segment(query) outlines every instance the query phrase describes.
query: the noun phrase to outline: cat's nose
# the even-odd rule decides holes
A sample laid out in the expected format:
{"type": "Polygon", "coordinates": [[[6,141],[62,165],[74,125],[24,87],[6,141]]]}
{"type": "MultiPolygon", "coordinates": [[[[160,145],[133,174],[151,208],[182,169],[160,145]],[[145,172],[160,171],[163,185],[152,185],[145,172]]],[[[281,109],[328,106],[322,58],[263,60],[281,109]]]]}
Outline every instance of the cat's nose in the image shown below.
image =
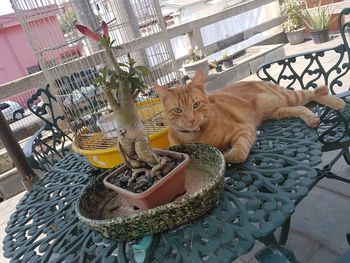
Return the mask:
{"type": "Polygon", "coordinates": [[[193,119],[189,120],[189,122],[190,124],[194,124],[195,120],[196,119],[193,119]]]}

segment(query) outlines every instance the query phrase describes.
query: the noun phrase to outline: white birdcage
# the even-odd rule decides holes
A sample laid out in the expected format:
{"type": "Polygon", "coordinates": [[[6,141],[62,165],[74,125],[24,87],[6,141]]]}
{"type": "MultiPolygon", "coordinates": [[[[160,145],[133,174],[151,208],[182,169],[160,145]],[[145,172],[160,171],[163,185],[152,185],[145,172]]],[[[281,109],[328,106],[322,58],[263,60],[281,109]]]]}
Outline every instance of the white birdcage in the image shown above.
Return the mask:
{"type": "Polygon", "coordinates": [[[57,99],[72,131],[76,134],[75,142],[79,149],[89,151],[108,149],[115,146],[114,134],[115,124],[106,122],[110,109],[101,87],[93,82],[101,70],[108,62],[106,54],[96,43],[79,34],[75,27],[75,23],[84,24],[97,32],[101,31],[100,24],[102,20],[108,23],[111,39],[115,39],[115,45],[121,47],[113,53],[119,62],[126,62],[128,52],[137,62],[150,68],[150,74],[144,79],[150,88],[138,97],[138,109],[148,134],[153,134],[163,130],[165,126],[160,102],[155,99],[156,95],[151,87],[155,84],[164,85],[171,85],[179,82],[180,77],[175,65],[175,61],[158,0],[30,0],[12,0],[12,5],[28,37],[46,78],[51,87],[51,91],[57,99]],[[102,134],[101,129],[107,129],[102,134]]]}

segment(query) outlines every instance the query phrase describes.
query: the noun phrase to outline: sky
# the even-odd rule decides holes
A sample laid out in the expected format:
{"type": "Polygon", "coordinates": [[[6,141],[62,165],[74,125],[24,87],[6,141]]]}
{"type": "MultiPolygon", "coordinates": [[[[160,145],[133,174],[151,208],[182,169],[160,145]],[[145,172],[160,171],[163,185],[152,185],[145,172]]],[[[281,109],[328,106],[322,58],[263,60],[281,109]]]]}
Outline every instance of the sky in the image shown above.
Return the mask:
{"type": "Polygon", "coordinates": [[[0,0],[0,15],[2,15],[10,13],[14,13],[13,9],[11,7],[10,1],[8,0],[0,0]]]}

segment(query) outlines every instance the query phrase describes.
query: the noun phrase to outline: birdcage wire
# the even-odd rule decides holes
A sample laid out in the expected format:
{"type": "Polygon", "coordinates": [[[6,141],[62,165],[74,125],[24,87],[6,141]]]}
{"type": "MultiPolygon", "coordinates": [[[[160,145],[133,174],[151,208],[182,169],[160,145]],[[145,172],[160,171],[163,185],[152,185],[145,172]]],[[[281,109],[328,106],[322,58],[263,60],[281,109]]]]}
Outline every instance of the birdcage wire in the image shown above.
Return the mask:
{"type": "MultiPolygon", "coordinates": [[[[158,0],[33,0],[13,0],[12,5],[28,37],[45,76],[51,87],[51,91],[57,99],[72,131],[76,133],[84,128],[84,136],[89,140],[91,134],[96,135],[96,141],[99,146],[104,145],[100,140],[107,136],[103,135],[98,124],[101,117],[111,111],[101,87],[93,83],[93,79],[99,74],[99,70],[109,63],[105,52],[93,41],[79,34],[74,27],[74,23],[84,24],[101,34],[100,21],[105,20],[109,26],[110,36],[120,48],[115,50],[114,54],[119,62],[126,62],[128,53],[140,64],[149,67],[151,72],[145,79],[150,88],[153,84],[168,85],[180,82],[181,77],[177,70],[174,56],[158,0]],[[68,21],[68,16],[74,14],[76,20],[68,21]]],[[[161,108],[153,101],[148,104],[143,102],[157,96],[151,88],[138,97],[138,110],[146,128],[147,133],[152,134],[166,125],[161,108]]],[[[114,144],[113,140],[110,140],[109,144],[114,144]]],[[[116,129],[115,125],[111,130],[116,129]]],[[[81,139],[81,144],[85,144],[81,139]]]]}

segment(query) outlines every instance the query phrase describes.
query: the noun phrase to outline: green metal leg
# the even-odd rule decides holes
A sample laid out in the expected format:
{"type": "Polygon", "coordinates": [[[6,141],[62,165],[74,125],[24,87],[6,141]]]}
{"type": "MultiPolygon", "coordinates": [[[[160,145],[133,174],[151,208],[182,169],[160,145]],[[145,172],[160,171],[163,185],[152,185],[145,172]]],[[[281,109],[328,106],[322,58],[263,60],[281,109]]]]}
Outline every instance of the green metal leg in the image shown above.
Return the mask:
{"type": "Polygon", "coordinates": [[[286,245],[287,239],[288,239],[289,231],[290,227],[291,217],[289,217],[286,222],[282,225],[281,234],[279,238],[279,244],[284,245],[282,246],[286,245]]]}
{"type": "MultiPolygon", "coordinates": [[[[259,240],[266,245],[266,247],[262,249],[255,254],[256,259],[261,263],[299,263],[294,254],[292,251],[283,246],[278,242],[273,234],[269,234],[271,235],[259,240]]],[[[283,235],[284,234],[282,234],[281,239],[283,235]]]]}
{"type": "Polygon", "coordinates": [[[346,163],[350,165],[350,152],[348,147],[347,149],[345,149],[343,156],[346,162],[346,163]]]}
{"type": "Polygon", "coordinates": [[[330,171],[335,164],[342,156],[344,157],[345,161],[350,162],[349,149],[350,148],[345,148],[347,149],[342,149],[331,162],[323,167],[319,172],[321,178],[325,177],[331,179],[335,179],[340,181],[345,182],[350,184],[350,179],[345,178],[337,175],[330,171]],[[348,157],[348,161],[347,159],[348,157]]]}

